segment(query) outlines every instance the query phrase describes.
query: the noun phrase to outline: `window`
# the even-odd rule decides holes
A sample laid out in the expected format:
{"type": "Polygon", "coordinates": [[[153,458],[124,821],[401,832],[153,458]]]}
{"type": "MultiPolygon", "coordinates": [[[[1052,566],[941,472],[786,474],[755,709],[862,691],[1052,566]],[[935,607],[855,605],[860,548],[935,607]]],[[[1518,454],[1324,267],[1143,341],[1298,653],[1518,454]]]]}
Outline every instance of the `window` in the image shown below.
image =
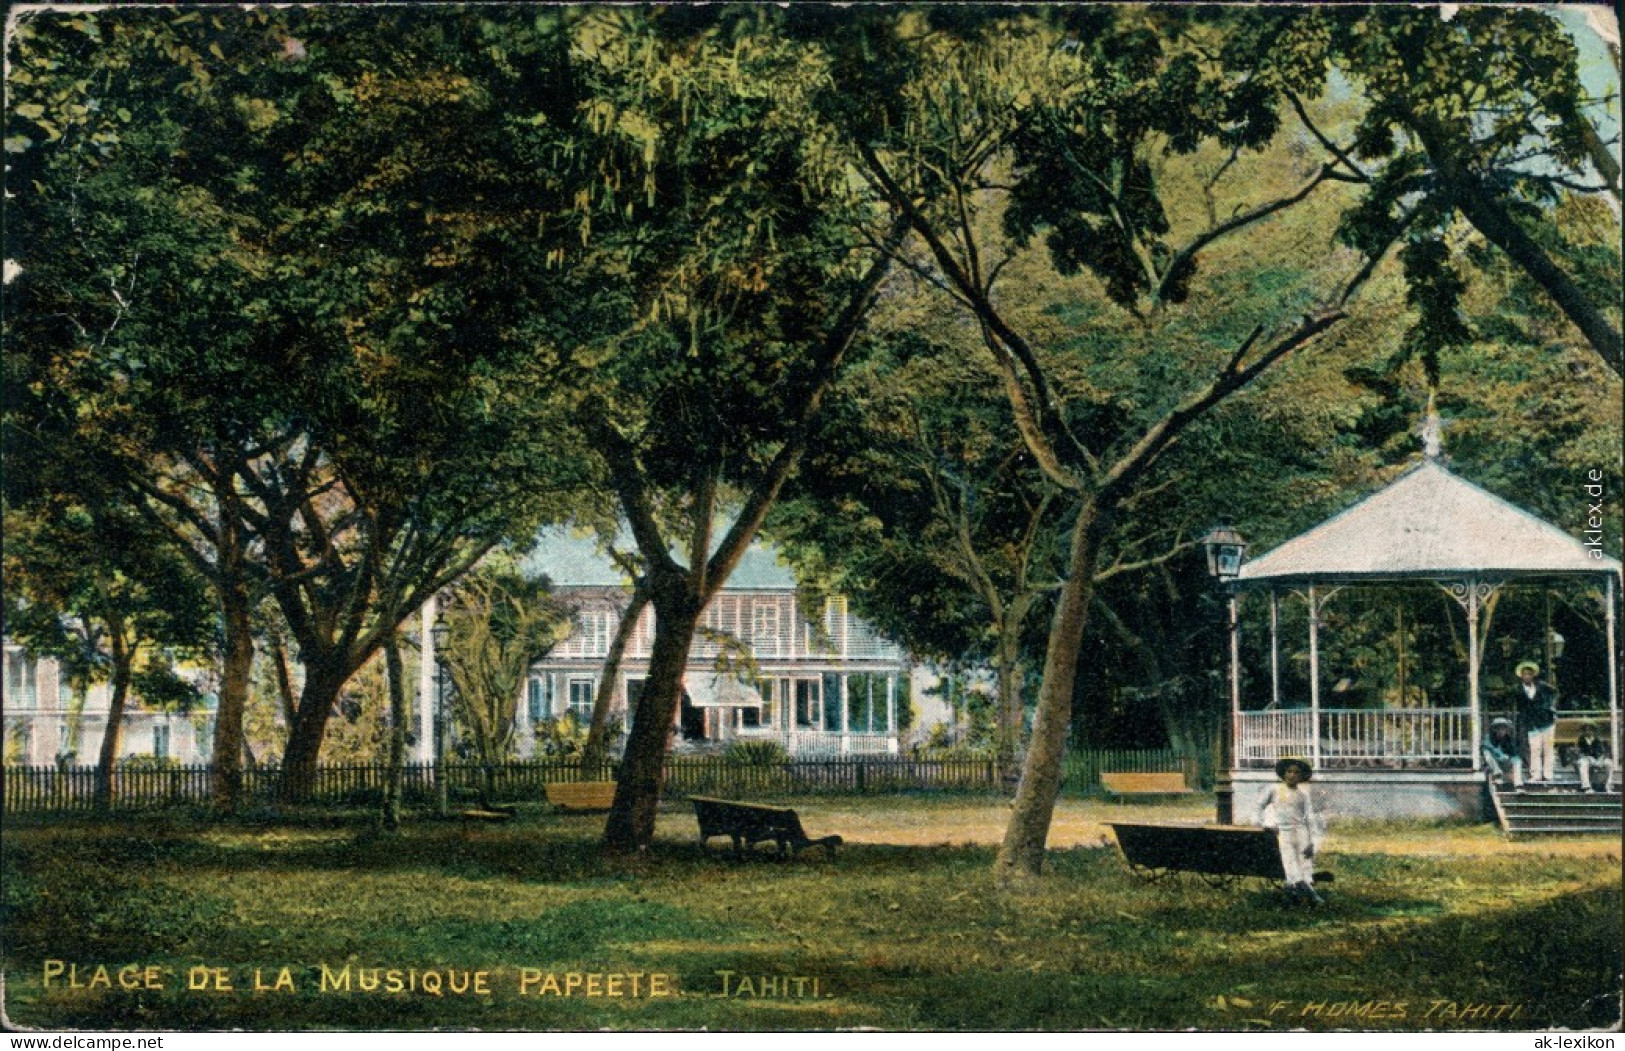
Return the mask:
{"type": "Polygon", "coordinates": [[[752,606],[752,620],[751,646],[756,656],[779,656],[779,610],[776,604],[760,600],[752,606]]]}
{"type": "MultiPolygon", "coordinates": [[[[10,737],[16,754],[16,761],[26,764],[32,763],[32,726],[28,720],[19,720],[12,724],[10,737]]],[[[9,749],[6,758],[12,758],[9,749]]]]}
{"type": "Polygon", "coordinates": [[[153,756],[160,760],[168,759],[170,754],[170,727],[165,724],[156,724],[153,729],[153,756]]]}
{"type": "Polygon", "coordinates": [[[569,709],[583,722],[590,720],[594,701],[594,682],[589,679],[572,679],[569,683],[569,709]]]}
{"type": "Polygon", "coordinates": [[[564,651],[571,656],[601,657],[607,655],[610,641],[614,629],[615,615],[608,610],[584,610],[577,613],[575,630],[567,641],[564,651]]]}
{"type": "Polygon", "coordinates": [[[7,707],[15,709],[33,708],[36,704],[36,662],[25,655],[21,649],[8,648],[5,652],[6,677],[5,682],[5,699],[7,707]]]}
{"type": "Polygon", "coordinates": [[[539,676],[528,679],[527,703],[529,720],[534,724],[545,720],[551,716],[549,701],[547,690],[548,681],[546,677],[539,676]]]}
{"type": "Polygon", "coordinates": [[[208,762],[212,761],[214,722],[208,718],[198,721],[196,736],[197,748],[201,761],[208,762]]]}

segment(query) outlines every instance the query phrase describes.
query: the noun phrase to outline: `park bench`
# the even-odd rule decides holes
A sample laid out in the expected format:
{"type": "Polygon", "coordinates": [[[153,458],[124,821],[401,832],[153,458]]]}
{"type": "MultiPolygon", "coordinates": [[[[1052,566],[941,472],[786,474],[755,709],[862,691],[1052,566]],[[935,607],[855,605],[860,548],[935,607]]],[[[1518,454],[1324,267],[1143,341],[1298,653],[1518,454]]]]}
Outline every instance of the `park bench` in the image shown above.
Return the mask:
{"type": "Polygon", "coordinates": [[[1100,777],[1101,785],[1108,794],[1113,796],[1190,794],[1193,790],[1187,786],[1185,776],[1182,772],[1101,772],[1100,777]]]}
{"type": "Polygon", "coordinates": [[[824,846],[832,857],[835,847],[843,843],[842,836],[833,835],[811,840],[805,833],[795,809],[761,805],[701,796],[691,796],[698,822],[701,847],[705,849],[709,839],[715,836],[726,836],[731,838],[735,856],[740,856],[744,849],[761,842],[774,842],[781,857],[792,851],[797,853],[809,846],[824,846]]]}
{"type": "Polygon", "coordinates": [[[576,812],[601,812],[611,810],[617,782],[611,781],[589,782],[557,782],[544,784],[546,796],[550,803],[561,810],[576,812]]]}
{"type": "MultiPolygon", "coordinates": [[[[1276,830],[1244,826],[1222,825],[1193,826],[1110,823],[1126,862],[1132,871],[1153,882],[1177,873],[1193,873],[1215,886],[1240,878],[1254,877],[1275,881],[1284,880],[1276,830]]],[[[1317,883],[1331,882],[1334,874],[1316,871],[1314,878],[1317,883]]]]}
{"type": "Polygon", "coordinates": [[[477,807],[464,810],[459,815],[464,822],[475,823],[492,823],[506,821],[512,818],[515,812],[511,808],[494,806],[489,808],[477,807]]]}

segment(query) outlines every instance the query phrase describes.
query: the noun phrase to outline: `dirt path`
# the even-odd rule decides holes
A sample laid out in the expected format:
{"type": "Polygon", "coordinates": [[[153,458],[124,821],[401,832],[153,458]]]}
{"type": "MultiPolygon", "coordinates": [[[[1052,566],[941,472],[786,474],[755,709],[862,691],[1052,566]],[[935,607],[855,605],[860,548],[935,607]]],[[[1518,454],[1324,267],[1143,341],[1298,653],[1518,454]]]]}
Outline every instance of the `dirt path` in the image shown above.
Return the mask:
{"type": "MultiPolygon", "coordinates": [[[[851,843],[909,846],[998,846],[1010,811],[1007,803],[959,799],[899,799],[893,807],[878,798],[856,806],[846,800],[803,800],[795,802],[811,835],[838,833],[851,843]]],[[[1424,856],[1494,856],[1620,858],[1621,844],[1615,837],[1597,836],[1508,841],[1494,826],[1358,822],[1332,827],[1327,850],[1424,856]]],[[[1150,804],[1114,804],[1093,800],[1062,800],[1057,806],[1048,844],[1055,849],[1112,844],[1111,822],[1200,824],[1213,821],[1212,802],[1205,797],[1197,801],[1150,804]]]]}

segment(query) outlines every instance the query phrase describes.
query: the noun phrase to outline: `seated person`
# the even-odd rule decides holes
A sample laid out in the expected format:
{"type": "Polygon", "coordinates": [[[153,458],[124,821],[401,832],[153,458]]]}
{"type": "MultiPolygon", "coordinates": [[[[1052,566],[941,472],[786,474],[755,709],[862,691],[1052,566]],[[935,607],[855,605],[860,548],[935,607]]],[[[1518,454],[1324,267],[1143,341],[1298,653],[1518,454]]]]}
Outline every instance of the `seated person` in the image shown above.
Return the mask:
{"type": "Polygon", "coordinates": [[[1523,763],[1518,751],[1518,746],[1512,722],[1506,718],[1496,718],[1492,722],[1482,746],[1482,751],[1487,768],[1496,781],[1506,783],[1509,770],[1512,787],[1521,788],[1523,784],[1523,763]]]}
{"type": "Polygon", "coordinates": [[[1588,722],[1580,727],[1579,734],[1574,744],[1574,764],[1579,775],[1579,791],[1583,793],[1592,791],[1592,771],[1601,772],[1600,784],[1603,791],[1608,789],[1614,766],[1607,743],[1599,736],[1596,724],[1588,722]]]}

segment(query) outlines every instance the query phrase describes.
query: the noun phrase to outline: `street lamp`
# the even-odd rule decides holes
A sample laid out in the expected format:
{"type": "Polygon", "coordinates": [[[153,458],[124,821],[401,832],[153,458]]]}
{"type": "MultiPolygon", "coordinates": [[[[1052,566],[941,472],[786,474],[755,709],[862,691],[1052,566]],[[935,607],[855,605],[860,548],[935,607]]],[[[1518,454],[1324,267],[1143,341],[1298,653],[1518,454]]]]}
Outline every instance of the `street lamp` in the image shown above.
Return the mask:
{"type": "Polygon", "coordinates": [[[1206,555],[1209,574],[1227,594],[1230,675],[1230,717],[1220,739],[1220,755],[1215,777],[1216,820],[1224,826],[1233,822],[1232,740],[1237,731],[1239,716],[1240,673],[1239,664],[1239,614],[1237,594],[1232,585],[1239,575],[1247,544],[1241,536],[1226,524],[1211,529],[1200,541],[1206,555]]]}
{"type": "Polygon", "coordinates": [[[1209,574],[1223,584],[1227,584],[1238,577],[1248,543],[1228,525],[1219,525],[1209,531],[1200,542],[1206,554],[1209,574]]]}
{"type": "Polygon", "coordinates": [[[446,668],[444,654],[451,630],[441,615],[430,630],[436,669],[436,710],[434,734],[436,785],[437,804],[440,815],[445,816],[448,811],[448,793],[446,763],[448,731],[446,708],[446,668]]]}

